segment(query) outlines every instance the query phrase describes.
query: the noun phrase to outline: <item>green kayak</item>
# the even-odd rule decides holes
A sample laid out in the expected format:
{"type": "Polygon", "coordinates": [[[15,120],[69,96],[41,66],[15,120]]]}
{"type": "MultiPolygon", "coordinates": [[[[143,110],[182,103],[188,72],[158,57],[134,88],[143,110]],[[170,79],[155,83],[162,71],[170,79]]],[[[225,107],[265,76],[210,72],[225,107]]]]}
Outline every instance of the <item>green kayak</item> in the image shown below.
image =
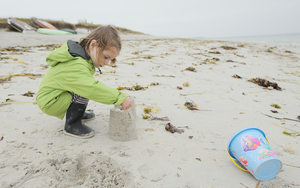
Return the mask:
{"type": "Polygon", "coordinates": [[[37,29],[37,32],[42,34],[57,35],[68,35],[72,34],[72,33],[64,31],[51,29],[42,28],[38,28],[40,29],[37,29]]]}
{"type": "Polygon", "coordinates": [[[74,30],[68,29],[59,29],[60,31],[64,31],[69,32],[73,34],[77,34],[78,33],[74,30]]]}

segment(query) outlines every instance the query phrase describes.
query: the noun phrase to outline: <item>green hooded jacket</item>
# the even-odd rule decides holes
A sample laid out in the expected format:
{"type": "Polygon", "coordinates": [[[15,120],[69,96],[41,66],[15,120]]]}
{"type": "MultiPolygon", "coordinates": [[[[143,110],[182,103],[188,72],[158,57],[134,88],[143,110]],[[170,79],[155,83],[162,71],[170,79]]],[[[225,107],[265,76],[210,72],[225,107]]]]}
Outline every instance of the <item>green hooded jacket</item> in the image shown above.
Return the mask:
{"type": "Polygon", "coordinates": [[[107,86],[100,81],[96,81],[94,77],[95,71],[92,60],[88,58],[83,48],[76,42],[69,40],[59,48],[49,53],[45,61],[51,66],[41,82],[37,95],[36,100],[39,107],[45,114],[63,119],[72,99],[72,93],[74,93],[85,98],[104,104],[113,104],[117,106],[123,103],[126,96],[124,93],[118,90],[107,86]]]}

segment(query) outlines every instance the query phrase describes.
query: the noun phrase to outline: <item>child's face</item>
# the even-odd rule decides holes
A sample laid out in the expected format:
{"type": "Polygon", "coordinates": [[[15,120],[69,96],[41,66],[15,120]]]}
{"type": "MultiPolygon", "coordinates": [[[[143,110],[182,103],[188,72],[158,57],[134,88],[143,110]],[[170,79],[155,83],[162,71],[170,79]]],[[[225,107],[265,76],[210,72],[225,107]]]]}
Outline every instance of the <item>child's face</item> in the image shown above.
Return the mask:
{"type": "Polygon", "coordinates": [[[108,65],[110,61],[111,60],[115,58],[119,55],[119,50],[115,47],[111,47],[102,51],[95,44],[93,45],[92,46],[93,40],[90,45],[90,56],[92,60],[94,65],[96,68],[103,67],[106,65],[108,65]]]}

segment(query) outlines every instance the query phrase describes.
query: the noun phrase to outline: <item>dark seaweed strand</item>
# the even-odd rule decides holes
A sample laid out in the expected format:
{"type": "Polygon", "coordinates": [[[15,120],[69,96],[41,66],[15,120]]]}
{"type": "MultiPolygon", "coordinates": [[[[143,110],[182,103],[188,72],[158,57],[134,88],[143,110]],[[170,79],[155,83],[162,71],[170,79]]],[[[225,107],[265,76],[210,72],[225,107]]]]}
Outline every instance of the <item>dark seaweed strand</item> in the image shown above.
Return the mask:
{"type": "Polygon", "coordinates": [[[100,73],[101,74],[102,74],[101,70],[98,66],[98,69],[100,73]]]}

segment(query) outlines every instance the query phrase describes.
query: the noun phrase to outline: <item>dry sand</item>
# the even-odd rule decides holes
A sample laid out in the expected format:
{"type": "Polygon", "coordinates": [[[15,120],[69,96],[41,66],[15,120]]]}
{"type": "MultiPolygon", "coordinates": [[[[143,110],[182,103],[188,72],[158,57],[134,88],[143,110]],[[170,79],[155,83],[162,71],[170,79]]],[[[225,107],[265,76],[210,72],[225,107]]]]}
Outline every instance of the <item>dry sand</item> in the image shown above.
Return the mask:
{"type": "MultiPolygon", "coordinates": [[[[204,187],[256,187],[259,182],[259,187],[300,187],[300,157],[299,136],[293,137],[284,135],[283,131],[300,133],[300,122],[296,120],[299,115],[300,89],[300,47],[269,44],[207,41],[165,38],[142,35],[122,35],[123,48],[117,62],[118,68],[107,67],[102,70],[104,74],[100,75],[96,73],[95,78],[112,87],[131,87],[137,84],[144,87],[148,86],[146,90],[132,91],[124,90],[125,93],[135,97],[137,119],[138,139],[126,142],[114,141],[108,138],[109,113],[113,105],[105,105],[91,101],[87,109],[93,109],[97,119],[85,123],[96,131],[96,135],[89,139],[78,139],[64,135],[62,131],[65,121],[43,114],[35,103],[36,94],[31,97],[21,96],[29,91],[37,93],[42,77],[16,76],[0,85],[0,187],[129,187],[204,187]],[[238,169],[230,160],[226,152],[228,142],[234,133],[246,127],[256,126],[265,132],[275,152],[285,165],[276,178],[268,181],[260,182],[251,175],[238,169]],[[267,89],[247,81],[250,77],[259,77],[275,82],[281,87],[282,91],[267,89]],[[148,120],[142,119],[143,110],[147,105],[159,111],[153,116],[168,117],[171,121],[148,120]],[[178,128],[188,126],[182,134],[166,132],[165,125],[169,122],[178,128]],[[199,111],[190,111],[183,106],[186,101],[192,101],[198,105],[199,111]],[[220,46],[229,46],[238,48],[234,50],[225,50],[220,46]],[[185,71],[187,67],[194,67],[197,72],[185,71]],[[270,107],[272,103],[280,105],[281,109],[270,107]],[[232,78],[235,74],[240,75],[242,79],[232,78]],[[189,88],[182,85],[186,82],[190,83],[189,88]],[[153,82],[158,86],[149,86],[153,82]],[[271,113],[274,109],[279,113],[271,113]],[[209,53],[218,51],[220,54],[209,53]],[[14,102],[6,101],[11,98],[14,102]],[[273,118],[265,115],[269,115],[280,119],[273,118]],[[184,88],[179,91],[178,86],[184,88]]],[[[61,44],[70,39],[77,40],[86,34],[55,36],[36,34],[24,34],[0,31],[0,48],[19,46],[27,46],[28,51],[18,55],[5,51],[0,54],[0,74],[2,78],[11,74],[45,74],[47,70],[45,58],[52,49],[37,45],[61,44]],[[10,57],[16,59],[4,59],[10,57]]]]}

